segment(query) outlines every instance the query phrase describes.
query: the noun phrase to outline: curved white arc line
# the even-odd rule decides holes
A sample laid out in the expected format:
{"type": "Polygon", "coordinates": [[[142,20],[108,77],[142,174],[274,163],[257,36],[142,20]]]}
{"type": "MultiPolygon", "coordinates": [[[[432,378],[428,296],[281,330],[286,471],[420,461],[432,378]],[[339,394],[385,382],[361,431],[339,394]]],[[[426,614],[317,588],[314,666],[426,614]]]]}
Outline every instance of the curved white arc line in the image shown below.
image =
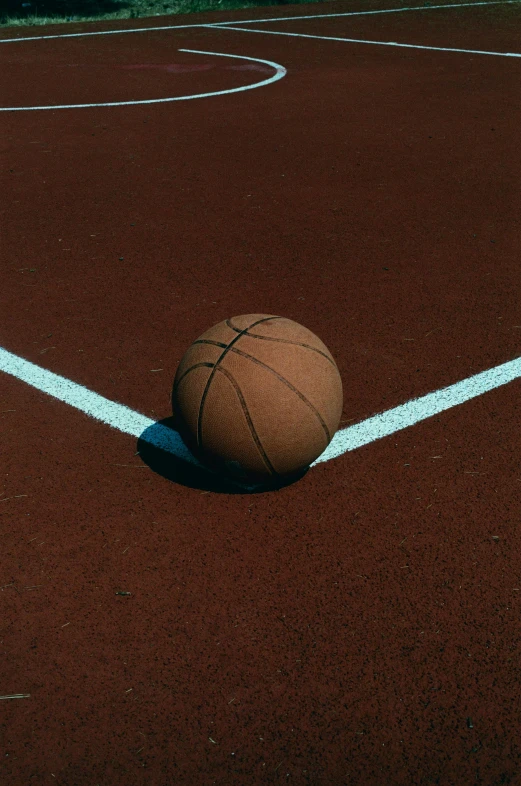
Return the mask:
{"type": "Polygon", "coordinates": [[[250,61],[266,65],[275,69],[275,74],[267,79],[244,86],[218,91],[183,96],[130,101],[61,105],[52,105],[25,107],[0,107],[0,112],[9,111],[33,111],[103,107],[126,106],[165,103],[198,99],[231,94],[250,90],[268,85],[280,80],[286,76],[287,71],[282,65],[268,60],[241,55],[186,49],[178,49],[179,52],[208,55],[250,61]]]}

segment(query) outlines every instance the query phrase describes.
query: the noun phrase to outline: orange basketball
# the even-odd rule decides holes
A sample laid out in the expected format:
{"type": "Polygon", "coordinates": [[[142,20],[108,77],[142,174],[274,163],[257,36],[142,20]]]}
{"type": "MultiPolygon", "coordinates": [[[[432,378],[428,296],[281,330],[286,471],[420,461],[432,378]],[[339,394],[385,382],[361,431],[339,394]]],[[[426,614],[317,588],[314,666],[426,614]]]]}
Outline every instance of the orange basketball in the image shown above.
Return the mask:
{"type": "Polygon", "coordinates": [[[336,364],[329,351],[319,338],[306,328],[292,320],[277,316],[251,314],[234,317],[219,323],[207,331],[190,346],[180,362],[175,378],[172,398],[174,415],[180,432],[191,449],[204,461],[217,466],[238,478],[274,482],[305,470],[326,448],[338,427],[343,405],[341,378],[336,364]]]}

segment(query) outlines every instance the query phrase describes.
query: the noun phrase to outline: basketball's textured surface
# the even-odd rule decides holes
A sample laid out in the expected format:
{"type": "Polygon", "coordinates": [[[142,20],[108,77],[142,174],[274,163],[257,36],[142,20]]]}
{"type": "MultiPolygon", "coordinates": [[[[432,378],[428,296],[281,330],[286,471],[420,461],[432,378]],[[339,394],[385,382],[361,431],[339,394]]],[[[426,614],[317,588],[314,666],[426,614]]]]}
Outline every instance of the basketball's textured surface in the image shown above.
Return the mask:
{"type": "Polygon", "coordinates": [[[192,344],[181,360],[175,377],[172,400],[177,426],[188,445],[205,461],[218,465],[235,476],[270,482],[299,473],[324,451],[338,427],[342,409],[342,385],[338,369],[328,349],[316,335],[298,323],[282,317],[258,314],[232,317],[211,328],[192,344]]]}

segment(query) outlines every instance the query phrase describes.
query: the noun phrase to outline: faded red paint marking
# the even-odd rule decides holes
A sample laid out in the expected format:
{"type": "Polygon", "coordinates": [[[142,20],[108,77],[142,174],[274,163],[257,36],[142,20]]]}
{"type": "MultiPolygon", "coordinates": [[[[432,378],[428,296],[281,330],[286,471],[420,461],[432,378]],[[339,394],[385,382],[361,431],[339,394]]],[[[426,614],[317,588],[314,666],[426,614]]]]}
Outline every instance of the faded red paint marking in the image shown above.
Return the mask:
{"type": "Polygon", "coordinates": [[[260,64],[250,63],[246,63],[241,65],[230,65],[226,66],[226,70],[241,71],[253,71],[263,73],[271,73],[271,69],[267,66],[260,64]]]}
{"type": "Polygon", "coordinates": [[[237,71],[250,71],[264,73],[272,73],[273,69],[261,64],[249,63],[245,63],[240,65],[214,64],[197,64],[191,65],[184,63],[176,64],[144,64],[122,65],[115,67],[124,70],[157,70],[175,74],[200,72],[215,69],[237,71]]]}
{"type": "Polygon", "coordinates": [[[115,67],[124,70],[139,70],[154,70],[163,71],[169,73],[179,74],[183,73],[193,73],[211,70],[216,67],[212,64],[197,64],[191,65],[190,64],[178,64],[143,64],[121,65],[115,67]]]}

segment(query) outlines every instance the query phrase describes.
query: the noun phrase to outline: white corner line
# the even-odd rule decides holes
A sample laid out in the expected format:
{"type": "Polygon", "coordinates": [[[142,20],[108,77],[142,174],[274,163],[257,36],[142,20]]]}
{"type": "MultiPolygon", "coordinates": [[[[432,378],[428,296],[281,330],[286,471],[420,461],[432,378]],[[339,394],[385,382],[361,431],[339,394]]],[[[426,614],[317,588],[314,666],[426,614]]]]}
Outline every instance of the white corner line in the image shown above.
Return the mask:
{"type": "Polygon", "coordinates": [[[233,20],[228,22],[200,23],[177,25],[166,25],[149,27],[131,28],[74,33],[55,34],[35,36],[15,37],[0,39],[0,44],[21,42],[111,35],[162,31],[210,27],[226,27],[227,25],[242,24],[266,23],[284,21],[297,21],[302,20],[373,15],[383,14],[467,7],[495,5],[517,4],[521,0],[486,0],[482,2],[469,2],[454,4],[444,4],[408,7],[402,7],[378,10],[337,13],[261,18],[246,20],[233,20]]]}
{"type": "Polygon", "coordinates": [[[521,357],[472,376],[454,384],[409,401],[399,406],[374,416],[337,432],[327,449],[313,464],[326,461],[390,435],[479,396],[521,377],[521,357]]]}
{"type": "MultiPolygon", "coordinates": [[[[30,362],[0,347],[0,370],[46,394],[121,432],[146,441],[186,462],[200,466],[197,460],[184,444],[177,432],[119,403],[111,401],[81,385],[30,362]]],[[[521,361],[520,357],[418,398],[374,416],[337,432],[326,450],[311,466],[327,461],[388,436],[515,380],[521,377],[521,361]]]]}
{"type": "Polygon", "coordinates": [[[79,384],[30,362],[0,347],[0,370],[44,393],[82,412],[90,417],[119,431],[137,438],[142,437],[144,432],[154,426],[150,440],[155,445],[185,461],[198,465],[199,463],[186,447],[176,432],[137,412],[119,403],[111,401],[79,384]]]}
{"type": "MultiPolygon", "coordinates": [[[[404,43],[359,39],[343,37],[323,36],[318,35],[267,30],[260,30],[251,28],[231,27],[227,27],[224,29],[249,33],[256,33],[264,35],[272,35],[299,38],[351,43],[422,50],[436,51],[456,53],[474,54],[503,57],[521,58],[521,53],[514,53],[467,49],[408,44],[404,43]]],[[[209,27],[216,27],[213,25],[206,25],[209,27]]]]}
{"type": "Polygon", "coordinates": [[[260,81],[239,87],[191,95],[153,99],[112,102],[54,105],[11,107],[0,107],[0,112],[39,111],[47,110],[89,108],[100,107],[129,106],[147,104],[167,103],[227,95],[247,91],[269,85],[283,78],[288,73],[282,65],[268,60],[241,55],[186,49],[179,49],[178,51],[186,53],[208,55],[256,62],[273,68],[275,72],[272,76],[260,81]]]}

